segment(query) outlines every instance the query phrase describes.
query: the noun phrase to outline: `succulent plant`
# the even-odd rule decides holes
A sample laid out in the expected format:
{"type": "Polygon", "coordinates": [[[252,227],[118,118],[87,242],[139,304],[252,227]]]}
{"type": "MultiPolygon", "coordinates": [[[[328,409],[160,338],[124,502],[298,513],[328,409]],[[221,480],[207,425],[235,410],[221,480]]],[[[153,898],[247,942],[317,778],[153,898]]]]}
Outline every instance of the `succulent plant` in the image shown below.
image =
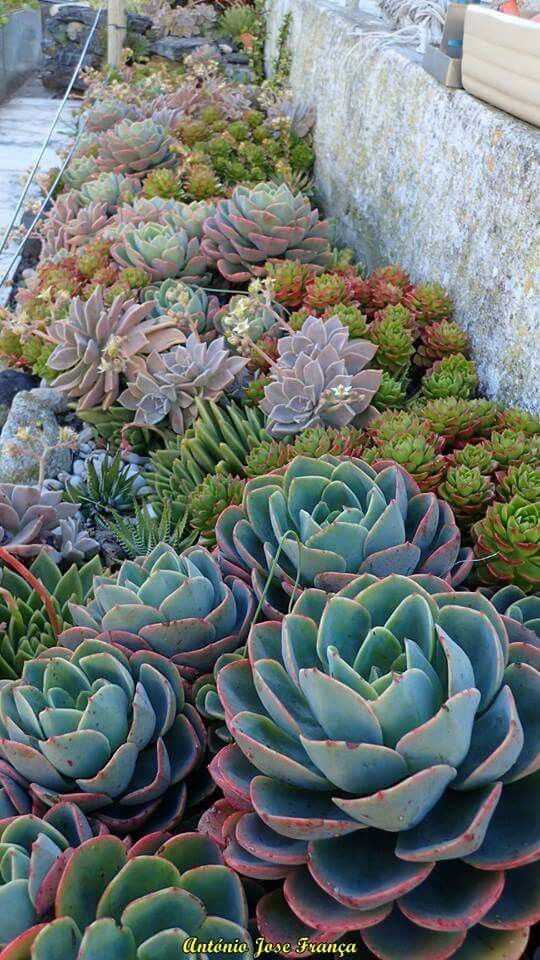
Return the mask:
{"type": "Polygon", "coordinates": [[[89,533],[84,524],[81,514],[77,513],[73,517],[61,520],[57,529],[53,532],[50,553],[52,559],[57,563],[82,564],[94,556],[99,552],[99,544],[89,533]]]}
{"type": "Polygon", "coordinates": [[[291,444],[293,456],[305,456],[313,458],[318,458],[324,455],[359,457],[366,442],[366,436],[364,432],[358,429],[350,427],[340,429],[330,428],[326,429],[318,428],[310,428],[296,435],[291,444]]]}
{"type": "Polygon", "coordinates": [[[142,300],[155,300],[154,315],[158,316],[163,314],[173,319],[180,329],[186,336],[195,331],[202,337],[209,340],[215,333],[214,319],[219,308],[219,299],[213,295],[208,295],[201,287],[187,285],[184,281],[168,278],[159,284],[148,287],[142,292],[142,300]]]}
{"type": "Polygon", "coordinates": [[[201,547],[193,547],[179,555],[168,545],[161,543],[145,558],[125,561],[114,576],[95,578],[93,599],[85,605],[69,605],[74,626],[61,634],[60,643],[74,650],[87,641],[96,639],[114,645],[128,655],[133,651],[153,651],[179,667],[187,675],[212,669],[218,656],[235,650],[244,642],[254,612],[254,602],[251,592],[244,582],[237,578],[223,580],[217,563],[207,550],[201,547]]]}
{"type": "Polygon", "coordinates": [[[496,464],[493,458],[491,448],[488,442],[482,441],[478,444],[467,444],[460,449],[456,449],[449,458],[450,462],[458,466],[465,466],[469,468],[478,468],[483,475],[490,475],[495,470],[496,464]]]}
{"type": "Polygon", "coordinates": [[[212,673],[203,675],[194,682],[191,689],[192,697],[198,711],[207,723],[208,735],[208,747],[211,753],[215,754],[225,745],[231,743],[233,739],[226,725],[224,710],[217,689],[217,680],[220,670],[228,664],[244,659],[245,655],[245,648],[241,648],[233,653],[224,654],[217,660],[212,673]]]}
{"type": "Polygon", "coordinates": [[[97,177],[82,184],[77,194],[78,201],[84,206],[95,202],[106,203],[111,213],[119,204],[127,202],[141,191],[141,182],[133,177],[127,177],[121,174],[109,173],[102,173],[97,177]]]}
{"type": "Polygon", "coordinates": [[[429,437],[424,434],[405,433],[400,434],[386,441],[378,441],[375,449],[365,451],[365,457],[372,463],[382,463],[387,464],[394,461],[406,470],[414,479],[421,491],[426,492],[436,491],[446,472],[446,461],[437,451],[437,444],[429,437]]]}
{"type": "Polygon", "coordinates": [[[527,643],[537,647],[540,637],[540,595],[527,596],[518,586],[510,585],[496,591],[488,590],[487,594],[496,609],[504,621],[511,643],[527,643]]]}
{"type": "Polygon", "coordinates": [[[114,537],[127,558],[134,559],[139,556],[146,556],[161,542],[165,542],[178,553],[194,544],[197,538],[196,531],[186,530],[188,517],[186,512],[177,522],[173,519],[170,501],[164,501],[161,505],[161,512],[158,516],[152,504],[142,504],[135,501],[133,513],[127,516],[117,513],[111,518],[105,518],[104,524],[114,537]]]}
{"type": "Polygon", "coordinates": [[[490,584],[514,584],[527,593],[532,593],[540,587],[540,502],[530,503],[517,494],[508,503],[494,502],[489,508],[485,517],[473,527],[475,542],[474,550],[479,563],[474,566],[480,582],[490,584]]]}
{"type": "MultiPolygon", "coordinates": [[[[50,897],[50,920],[34,925],[36,918],[29,909],[19,911],[11,924],[5,914],[0,923],[0,934],[7,942],[4,952],[6,960],[24,956],[30,960],[88,960],[99,957],[105,960],[160,960],[181,955],[189,934],[194,944],[212,939],[223,946],[223,953],[232,952],[235,944],[246,944],[246,957],[252,956],[251,939],[247,931],[248,915],[246,895],[239,877],[223,864],[222,855],[215,841],[194,832],[168,838],[154,833],[127,852],[125,844],[116,837],[100,836],[83,841],[71,854],[50,897]],[[10,942],[10,936],[19,926],[20,936],[10,942]]],[[[41,822],[43,831],[39,840],[50,857],[49,833],[58,841],[50,826],[41,822]]]]}
{"type": "Polygon", "coordinates": [[[62,175],[63,183],[72,189],[78,190],[86,183],[98,175],[99,171],[97,160],[92,155],[87,156],[76,156],[72,159],[62,175]]]}
{"type": "Polygon", "coordinates": [[[173,157],[171,153],[172,140],[165,130],[151,119],[137,120],[124,119],[101,135],[99,141],[99,152],[97,163],[101,171],[122,174],[132,174],[143,173],[157,167],[171,164],[173,157]]]}
{"type": "Polygon", "coordinates": [[[134,109],[127,104],[117,99],[108,99],[97,103],[93,104],[91,110],[87,112],[85,120],[85,130],[90,133],[103,132],[109,129],[133,113],[134,109]]]}
{"type": "Polygon", "coordinates": [[[399,267],[389,266],[376,269],[357,289],[359,301],[367,314],[371,319],[380,311],[388,307],[398,306],[403,304],[408,291],[412,290],[409,275],[399,267]]]}
{"type": "Polygon", "coordinates": [[[212,167],[206,164],[201,163],[199,164],[190,164],[184,174],[183,186],[185,195],[196,200],[202,200],[217,197],[222,191],[221,185],[215,172],[212,167]]]}
{"type": "Polygon", "coordinates": [[[258,598],[266,598],[263,609],[273,616],[281,616],[296,589],[313,586],[334,591],[362,572],[384,577],[389,573],[432,573],[454,583],[460,583],[470,570],[473,552],[460,549],[460,536],[450,508],[432,493],[421,493],[415,481],[396,464],[377,471],[361,460],[326,455],[316,459],[299,456],[279,471],[246,482],[242,507],[232,506],[224,511],[215,527],[220,560],[224,572],[240,576],[251,582],[258,598]]]}
{"type": "Polygon", "coordinates": [[[505,407],[499,412],[499,429],[504,429],[509,428],[515,431],[523,432],[530,436],[537,436],[540,432],[540,417],[518,408],[505,407]]]}
{"type": "Polygon", "coordinates": [[[293,194],[285,184],[260,183],[252,189],[242,186],[236,187],[231,198],[219,201],[214,215],[208,218],[204,225],[203,253],[225,278],[232,282],[243,282],[254,276],[265,276],[265,263],[269,260],[292,260],[322,268],[331,260],[327,221],[319,220],[319,215],[301,193],[293,194]]]}
{"type": "Polygon", "coordinates": [[[247,476],[251,478],[272,472],[289,463],[295,456],[292,446],[284,441],[279,441],[265,440],[252,448],[247,455],[244,469],[247,476]]]}
{"type": "Polygon", "coordinates": [[[472,437],[482,437],[489,436],[497,418],[498,406],[489,400],[477,399],[467,401],[453,396],[447,398],[432,400],[418,407],[418,415],[427,420],[432,430],[446,439],[447,443],[452,444],[468,440],[472,437]]]}
{"type": "Polygon", "coordinates": [[[323,315],[324,319],[328,319],[335,315],[348,330],[350,338],[355,339],[366,338],[368,327],[366,316],[361,312],[360,308],[354,305],[350,305],[338,304],[337,306],[326,310],[323,315]]]}
{"type": "Polygon", "coordinates": [[[389,409],[398,409],[406,404],[407,396],[407,390],[406,381],[402,379],[397,379],[389,375],[387,371],[383,369],[381,382],[377,391],[373,398],[373,405],[377,410],[382,411],[389,409]]]}
{"type": "Polygon", "coordinates": [[[77,415],[82,422],[89,425],[102,446],[102,440],[112,450],[117,450],[120,446],[125,453],[134,454],[145,458],[156,449],[174,438],[173,432],[161,425],[158,434],[153,427],[146,427],[141,424],[134,424],[131,412],[120,405],[114,405],[105,410],[98,408],[78,411],[77,415]]]}
{"type": "Polygon", "coordinates": [[[226,339],[238,352],[251,357],[253,354],[268,367],[268,363],[260,351],[259,342],[268,336],[272,336],[275,343],[275,334],[277,327],[277,310],[271,307],[267,303],[255,296],[247,295],[234,295],[229,301],[217,314],[215,320],[216,326],[226,339]],[[257,347],[252,346],[256,343],[257,347]]]}
{"type": "Polygon", "coordinates": [[[71,803],[58,803],[41,818],[27,812],[15,817],[2,829],[0,839],[1,861],[0,899],[5,908],[2,912],[0,922],[0,945],[5,946],[15,940],[30,928],[48,919],[53,908],[57,886],[73,850],[94,837],[101,826],[88,819],[78,807],[71,803]]]}
{"type": "Polygon", "coordinates": [[[466,359],[463,355],[458,353],[446,357],[442,360],[435,363],[425,376],[422,382],[422,392],[425,398],[429,400],[452,397],[470,399],[474,396],[478,385],[478,377],[474,362],[466,359]]]}
{"type": "Polygon", "coordinates": [[[490,479],[482,474],[479,467],[470,467],[463,465],[449,467],[443,482],[438,486],[438,495],[450,505],[462,533],[467,534],[472,524],[484,514],[488,505],[494,498],[495,488],[490,479]]]}
{"type": "Polygon", "coordinates": [[[403,301],[405,306],[413,312],[417,323],[422,327],[451,318],[453,311],[452,301],[442,286],[436,282],[431,284],[420,284],[408,291],[403,301]]]}
{"type": "Polygon", "coordinates": [[[533,812],[539,800],[534,711],[540,676],[521,645],[509,645],[504,623],[493,605],[478,593],[454,593],[435,578],[410,579],[394,575],[381,580],[363,575],[330,600],[320,590],[307,590],[280,624],[271,622],[254,625],[247,648],[247,658],[220,669],[217,687],[235,744],[224,748],[211,763],[211,772],[228,799],[232,816],[225,821],[225,862],[247,876],[274,880],[275,887],[260,900],[257,910],[258,928],[269,941],[283,940],[284,931],[300,931],[311,941],[332,941],[357,930],[371,955],[391,960],[443,957],[521,957],[538,910],[536,895],[538,825],[533,812]]]}
{"type": "Polygon", "coordinates": [[[143,496],[149,492],[149,487],[136,466],[122,459],[122,454],[120,450],[113,456],[104,451],[98,451],[86,459],[84,473],[75,475],[65,483],[64,499],[70,502],[78,502],[84,515],[91,518],[97,514],[101,515],[132,511],[135,498],[143,496]]]}
{"type": "Polygon", "coordinates": [[[208,278],[208,265],[206,256],[202,254],[199,242],[196,237],[189,238],[187,233],[184,229],[164,224],[149,222],[138,228],[126,228],[122,233],[120,240],[111,247],[111,255],[123,267],[133,267],[147,271],[155,282],[168,278],[181,278],[187,283],[204,284],[208,278]]]}
{"type": "Polygon", "coordinates": [[[437,444],[437,434],[430,430],[430,426],[427,420],[422,418],[422,411],[415,412],[410,410],[388,410],[383,412],[370,428],[369,433],[376,446],[407,434],[424,436],[433,444],[437,444]]]}
{"type": "Polygon", "coordinates": [[[454,321],[444,320],[424,326],[422,332],[422,342],[418,348],[414,360],[421,367],[431,367],[435,362],[453,354],[459,353],[465,356],[469,356],[470,350],[469,339],[466,333],[454,321]]]}
{"type": "Polygon", "coordinates": [[[326,320],[309,317],[298,332],[278,340],[279,361],[271,371],[272,382],[265,388],[261,409],[268,415],[268,432],[277,438],[297,433],[304,429],[322,426],[344,427],[354,421],[359,424],[361,415],[364,422],[375,415],[370,403],[380,384],[382,373],[364,368],[373,358],[376,349],[373,344],[360,340],[349,341],[349,332],[336,317],[326,320]]]}
{"type": "Polygon", "coordinates": [[[184,434],[195,418],[197,410],[195,401],[197,397],[213,401],[218,400],[247,362],[245,358],[232,356],[225,347],[224,338],[220,337],[209,343],[201,342],[196,334],[190,334],[184,345],[166,353],[151,353],[145,368],[138,371],[119,398],[121,404],[134,412],[136,421],[145,424],[156,424],[168,416],[173,430],[180,435],[184,434]]]}
{"type": "Polygon", "coordinates": [[[325,273],[314,277],[307,283],[303,306],[313,315],[321,315],[328,309],[341,304],[348,305],[354,300],[354,293],[352,285],[348,283],[346,276],[335,273],[325,273]]]}
{"type": "Polygon", "coordinates": [[[259,410],[249,407],[242,408],[230,400],[224,408],[214,403],[196,398],[197,416],[193,426],[182,439],[176,438],[150,456],[151,471],[146,474],[146,478],[156,494],[151,499],[159,509],[164,502],[170,502],[174,520],[184,515],[191,494],[207,475],[229,473],[244,476],[244,467],[250,450],[268,437],[264,424],[264,418],[259,410]]]}
{"type": "Polygon", "coordinates": [[[143,195],[149,198],[158,197],[165,199],[171,199],[180,200],[183,192],[179,176],[177,170],[161,167],[151,171],[145,179],[143,190],[143,195]]]}
{"type": "Polygon", "coordinates": [[[510,466],[506,472],[497,472],[496,477],[497,482],[496,495],[498,500],[509,501],[513,496],[518,495],[523,499],[531,503],[540,501],[540,468],[528,463],[518,463],[510,466]]]}
{"type": "Polygon", "coordinates": [[[273,289],[275,300],[283,306],[291,310],[299,309],[304,299],[307,285],[313,275],[313,268],[308,264],[293,260],[284,260],[275,262],[269,261],[265,266],[266,275],[273,281],[273,289]]]}
{"type": "Polygon", "coordinates": [[[98,286],[86,302],[77,296],[71,303],[67,320],[52,321],[47,332],[56,346],[48,361],[49,367],[55,371],[61,371],[54,381],[55,387],[78,401],[77,408],[83,410],[99,405],[105,410],[111,406],[120,391],[120,378],[140,355],[168,349],[183,338],[171,320],[163,317],[158,320],[150,317],[154,302],[139,304],[118,295],[109,308],[104,302],[102,288],[98,286]]]}
{"type": "Polygon", "coordinates": [[[25,558],[34,556],[46,547],[53,533],[59,526],[60,522],[74,516],[78,510],[78,504],[62,503],[62,492],[45,490],[41,485],[29,486],[4,483],[0,483],[0,546],[11,554],[25,558]]]}
{"type": "Polygon", "coordinates": [[[209,474],[203,480],[193,491],[189,499],[189,509],[190,525],[198,534],[198,543],[210,548],[216,546],[216,536],[215,529],[217,521],[225,508],[231,505],[239,505],[242,501],[244,480],[226,474],[220,475],[213,475],[209,474]]]}
{"type": "Polygon", "coordinates": [[[507,428],[501,431],[492,432],[489,443],[493,457],[497,462],[500,468],[506,468],[514,464],[527,463],[540,466],[540,437],[530,436],[523,432],[517,431],[511,428],[507,428]]]}
{"type": "Polygon", "coordinates": [[[389,318],[385,318],[373,322],[369,327],[367,335],[368,339],[377,346],[377,352],[375,356],[375,365],[386,371],[393,377],[400,378],[406,375],[409,368],[414,350],[413,336],[411,330],[402,321],[389,318]]]}
{"type": "Polygon", "coordinates": [[[86,640],[73,653],[64,647],[52,647],[24,665],[21,679],[4,681],[0,706],[0,751],[6,772],[35,804],[50,807],[63,799],[96,816],[114,833],[132,833],[137,829],[168,829],[180,821],[187,801],[186,777],[197,767],[205,748],[205,733],[198,714],[187,703],[177,667],[166,658],[146,648],[129,655],[101,640],[86,640]]]}
{"type": "Polygon", "coordinates": [[[37,579],[42,589],[38,593],[35,581],[6,567],[1,568],[0,619],[2,626],[0,633],[0,679],[17,679],[21,674],[24,663],[35,658],[45,649],[55,645],[57,641],[56,628],[63,629],[72,623],[68,602],[84,603],[92,587],[93,577],[102,574],[101,564],[97,555],[78,568],[74,564],[62,573],[51,552],[41,551],[29,567],[30,576],[37,579]],[[45,607],[43,590],[48,596],[49,610],[45,607]],[[51,609],[55,619],[53,624],[50,617],[51,609]]]}

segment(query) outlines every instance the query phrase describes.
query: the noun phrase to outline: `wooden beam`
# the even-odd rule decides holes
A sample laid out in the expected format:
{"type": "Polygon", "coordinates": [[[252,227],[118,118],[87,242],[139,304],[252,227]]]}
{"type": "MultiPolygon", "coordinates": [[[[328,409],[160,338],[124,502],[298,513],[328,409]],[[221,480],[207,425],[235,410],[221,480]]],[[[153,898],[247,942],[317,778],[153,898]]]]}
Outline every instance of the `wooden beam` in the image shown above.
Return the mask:
{"type": "Polygon", "coordinates": [[[121,62],[121,52],[125,44],[127,28],[127,23],[126,0],[108,0],[108,51],[107,56],[109,65],[113,67],[118,67],[121,62]]]}

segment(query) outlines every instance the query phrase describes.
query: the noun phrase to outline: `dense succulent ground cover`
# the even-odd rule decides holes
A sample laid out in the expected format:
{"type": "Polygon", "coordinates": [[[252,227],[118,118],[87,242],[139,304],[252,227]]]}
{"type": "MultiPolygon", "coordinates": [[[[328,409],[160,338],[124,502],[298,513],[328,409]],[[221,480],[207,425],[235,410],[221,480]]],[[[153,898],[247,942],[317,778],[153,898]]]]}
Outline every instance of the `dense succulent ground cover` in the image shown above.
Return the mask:
{"type": "MultiPolygon", "coordinates": [[[[184,940],[299,942],[352,944],[358,955],[386,960],[517,960],[526,955],[529,929],[540,917],[539,837],[540,567],[540,424],[536,417],[482,398],[467,336],[453,318],[451,300],[439,283],[418,283],[396,264],[367,272],[338,241],[336,227],[318,208],[312,182],[311,115],[293,106],[284,78],[285,50],[272,83],[243,83],[223,74],[203,51],[180,66],[125,65],[113,79],[90,74],[80,137],[57,194],[40,227],[41,255],[0,320],[0,351],[5,362],[43,377],[65,403],[57,445],[71,451],[72,469],[29,485],[0,484],[0,960],[167,960],[180,956],[184,940]]],[[[248,8],[258,37],[261,20],[248,8]]]]}

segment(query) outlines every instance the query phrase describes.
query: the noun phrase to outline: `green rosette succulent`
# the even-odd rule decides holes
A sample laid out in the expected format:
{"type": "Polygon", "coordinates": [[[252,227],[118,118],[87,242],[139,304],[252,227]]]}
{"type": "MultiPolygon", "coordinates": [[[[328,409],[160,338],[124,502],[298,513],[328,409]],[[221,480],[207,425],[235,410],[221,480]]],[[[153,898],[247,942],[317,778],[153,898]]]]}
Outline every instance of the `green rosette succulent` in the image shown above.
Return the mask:
{"type": "Polygon", "coordinates": [[[164,128],[149,118],[142,120],[133,120],[125,118],[101,134],[99,141],[99,153],[96,163],[101,171],[122,174],[132,174],[143,173],[154,168],[172,164],[174,158],[171,152],[172,140],[164,128]]]}
{"type": "Polygon", "coordinates": [[[314,586],[334,592],[361,572],[383,577],[393,572],[435,574],[458,584],[468,574],[472,557],[471,550],[460,550],[460,536],[450,507],[431,493],[422,493],[412,477],[394,463],[377,471],[361,460],[326,455],[317,459],[299,456],[279,471],[249,480],[245,486],[242,505],[227,507],[215,527],[220,561],[223,571],[243,578],[251,583],[267,614],[278,618],[286,611],[291,597],[300,589],[314,586]]]}
{"type": "Polygon", "coordinates": [[[501,431],[492,432],[489,443],[491,448],[493,458],[497,463],[500,469],[504,469],[514,464],[530,463],[536,466],[540,464],[540,438],[527,435],[528,434],[508,428],[501,431]]]}
{"type": "Polygon", "coordinates": [[[499,423],[500,429],[511,429],[515,431],[523,432],[532,437],[537,437],[540,433],[540,417],[519,408],[507,407],[501,410],[499,416],[499,423]]]}
{"type": "Polygon", "coordinates": [[[427,400],[431,400],[452,397],[468,400],[474,397],[478,384],[478,376],[474,362],[466,359],[461,353],[446,356],[442,361],[437,361],[423,379],[422,384],[422,393],[427,400]]]}
{"type": "Polygon", "coordinates": [[[242,501],[243,492],[245,481],[239,478],[228,475],[213,475],[209,474],[194,490],[189,499],[189,505],[190,525],[197,531],[199,543],[210,548],[216,546],[216,536],[215,529],[217,521],[225,508],[231,505],[239,505],[242,501]]]}
{"type": "Polygon", "coordinates": [[[380,411],[399,408],[405,405],[407,398],[407,392],[406,381],[390,376],[386,370],[383,370],[381,382],[379,387],[373,398],[373,406],[380,411]]]}
{"type": "MultiPolygon", "coordinates": [[[[43,590],[38,594],[34,583],[5,566],[0,572],[0,679],[14,680],[20,677],[25,663],[57,643],[55,625],[51,621],[43,600],[43,590]]],[[[47,552],[40,552],[30,567],[30,573],[39,583],[47,594],[59,628],[64,629],[72,623],[69,602],[83,604],[91,591],[93,578],[102,573],[101,563],[97,555],[80,568],[73,564],[64,574],[47,552]]]]}
{"type": "Polygon", "coordinates": [[[496,463],[492,455],[491,447],[485,440],[477,444],[467,444],[460,449],[455,450],[449,459],[454,465],[467,467],[470,469],[478,468],[482,474],[487,476],[493,473],[496,467],[496,463]]]}
{"type": "Polygon", "coordinates": [[[167,839],[155,834],[130,850],[117,837],[101,836],[86,840],[72,853],[54,893],[48,919],[43,923],[33,924],[30,914],[0,919],[0,935],[4,940],[3,960],[157,960],[170,960],[184,955],[203,958],[208,955],[205,945],[212,940],[217,946],[212,955],[225,959],[234,943],[246,944],[242,955],[249,960],[253,957],[251,938],[247,930],[248,910],[246,895],[239,877],[225,865],[218,845],[210,839],[195,833],[186,833],[167,839]],[[19,925],[20,935],[10,940],[10,934],[19,925]]]}
{"type": "Polygon", "coordinates": [[[242,580],[235,578],[223,579],[217,562],[207,550],[201,547],[193,547],[180,554],[167,544],[160,543],[147,557],[125,561],[114,575],[95,577],[92,599],[84,605],[70,604],[70,612],[74,626],[62,633],[59,643],[74,650],[88,640],[111,643],[128,656],[134,651],[155,652],[190,676],[212,668],[218,656],[237,649],[245,640],[254,611],[254,601],[250,590],[242,580]]]}
{"type": "Polygon", "coordinates": [[[511,643],[497,610],[481,593],[454,592],[435,578],[361,577],[330,599],[323,591],[307,589],[281,623],[269,622],[253,626],[245,659],[221,668],[217,684],[228,728],[235,740],[212,760],[211,772],[228,799],[230,812],[223,835],[226,863],[249,877],[271,879],[277,885],[257,904],[258,927],[269,941],[283,940],[286,932],[299,931],[310,940],[334,941],[357,930],[369,951],[382,960],[495,957],[516,960],[524,954],[529,927],[537,918],[539,824],[538,715],[533,706],[540,693],[537,647],[511,643]]]}
{"type": "Polygon", "coordinates": [[[372,323],[367,332],[367,338],[377,346],[377,352],[374,358],[374,365],[388,372],[392,377],[401,378],[406,375],[409,369],[414,351],[413,333],[404,321],[390,317],[384,317],[372,323]]]}
{"type": "Polygon", "coordinates": [[[438,454],[436,442],[425,435],[403,434],[385,442],[378,441],[376,447],[364,452],[364,456],[372,463],[380,463],[386,465],[393,461],[397,463],[411,475],[422,491],[427,492],[436,491],[446,471],[446,463],[444,457],[438,454]]]}
{"type": "Polygon", "coordinates": [[[470,467],[462,465],[449,468],[444,480],[438,487],[438,495],[448,503],[452,509],[458,525],[464,534],[468,534],[471,526],[477,519],[485,514],[487,507],[494,498],[495,490],[494,484],[485,476],[481,472],[479,467],[470,467]]]}
{"type": "Polygon", "coordinates": [[[489,584],[498,583],[518,585],[525,593],[531,593],[538,589],[540,584],[540,500],[532,504],[516,494],[508,503],[494,502],[489,509],[486,516],[473,527],[475,542],[475,554],[479,561],[475,568],[481,582],[489,584]]]}
{"type": "Polygon", "coordinates": [[[497,420],[498,408],[496,404],[491,401],[483,399],[466,400],[453,396],[449,396],[445,398],[431,400],[426,403],[419,404],[416,410],[419,416],[426,419],[431,429],[436,433],[445,437],[448,444],[465,441],[473,437],[489,437],[497,420]]]}
{"type": "Polygon", "coordinates": [[[248,477],[254,477],[269,473],[280,468],[288,463],[294,458],[295,454],[291,445],[282,441],[264,441],[252,448],[246,459],[245,472],[248,477]]]}
{"type": "Polygon", "coordinates": [[[540,468],[528,463],[512,464],[506,472],[498,471],[496,475],[497,483],[496,494],[498,499],[508,502],[516,495],[531,503],[540,502],[540,468]]]}
{"type": "Polygon", "coordinates": [[[18,814],[25,795],[36,807],[51,807],[61,800],[72,802],[101,821],[114,833],[131,834],[140,829],[169,829],[181,820],[187,801],[186,779],[200,763],[206,744],[205,730],[195,709],[185,702],[184,688],[176,665],[153,651],[141,650],[127,655],[117,647],[97,639],[82,641],[74,652],[60,646],[43,651],[38,658],[25,662],[20,680],[4,682],[0,689],[0,750],[4,788],[2,797],[3,817],[18,814]]]}

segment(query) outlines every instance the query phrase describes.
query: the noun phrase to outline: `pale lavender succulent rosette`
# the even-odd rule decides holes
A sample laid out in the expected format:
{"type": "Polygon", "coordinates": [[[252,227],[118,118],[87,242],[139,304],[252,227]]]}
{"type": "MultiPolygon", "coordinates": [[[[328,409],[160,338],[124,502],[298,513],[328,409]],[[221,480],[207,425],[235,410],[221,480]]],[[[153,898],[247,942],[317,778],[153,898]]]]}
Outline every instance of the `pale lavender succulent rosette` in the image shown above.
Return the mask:
{"type": "Polygon", "coordinates": [[[540,835],[539,825],[540,645],[533,642],[510,642],[504,622],[494,606],[478,592],[454,592],[439,578],[360,577],[331,599],[321,590],[307,589],[284,621],[255,624],[250,634],[246,657],[221,668],[216,682],[228,728],[236,742],[219,752],[210,769],[228,799],[203,818],[200,826],[216,834],[225,846],[225,861],[246,876],[278,881],[277,887],[260,900],[257,913],[260,932],[272,941],[296,941],[301,934],[316,942],[336,940],[351,931],[360,931],[366,947],[381,960],[494,957],[515,960],[523,956],[530,926],[539,919],[540,835]]]}

